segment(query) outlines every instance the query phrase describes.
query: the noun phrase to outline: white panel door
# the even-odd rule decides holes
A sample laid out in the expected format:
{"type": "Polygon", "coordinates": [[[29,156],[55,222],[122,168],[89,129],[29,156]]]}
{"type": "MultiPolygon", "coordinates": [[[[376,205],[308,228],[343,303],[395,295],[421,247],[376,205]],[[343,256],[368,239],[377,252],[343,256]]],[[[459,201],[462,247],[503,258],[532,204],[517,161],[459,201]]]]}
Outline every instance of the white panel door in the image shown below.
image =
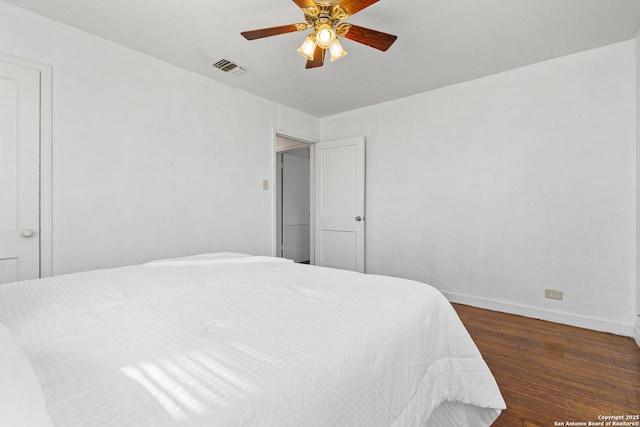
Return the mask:
{"type": "Polygon", "coordinates": [[[315,145],[315,264],[323,266],[365,272],[365,145],[364,137],[347,139],[319,143],[315,145]]]}
{"type": "Polygon", "coordinates": [[[40,72],[30,68],[0,61],[0,283],[36,278],[40,277],[39,216],[40,108],[40,72]]]}
{"type": "Polygon", "coordinates": [[[283,257],[299,262],[310,261],[310,173],[309,158],[287,153],[283,153],[283,160],[282,181],[283,185],[282,198],[282,234],[283,257]]]}

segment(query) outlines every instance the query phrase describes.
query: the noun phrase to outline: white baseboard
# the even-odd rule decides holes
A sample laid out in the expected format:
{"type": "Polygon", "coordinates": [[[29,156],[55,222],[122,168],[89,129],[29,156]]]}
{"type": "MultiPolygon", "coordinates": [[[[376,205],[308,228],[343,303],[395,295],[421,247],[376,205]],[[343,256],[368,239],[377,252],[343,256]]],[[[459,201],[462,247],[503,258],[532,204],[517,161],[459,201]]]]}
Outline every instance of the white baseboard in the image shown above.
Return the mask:
{"type": "Polygon", "coordinates": [[[637,317],[636,323],[633,332],[633,336],[635,341],[639,348],[640,346],[640,317],[637,317]]]}
{"type": "Polygon", "coordinates": [[[458,303],[496,311],[558,323],[599,331],[611,333],[635,338],[636,342],[640,347],[640,325],[625,324],[595,317],[591,317],[549,310],[531,306],[484,298],[452,292],[441,291],[450,302],[458,303]]]}

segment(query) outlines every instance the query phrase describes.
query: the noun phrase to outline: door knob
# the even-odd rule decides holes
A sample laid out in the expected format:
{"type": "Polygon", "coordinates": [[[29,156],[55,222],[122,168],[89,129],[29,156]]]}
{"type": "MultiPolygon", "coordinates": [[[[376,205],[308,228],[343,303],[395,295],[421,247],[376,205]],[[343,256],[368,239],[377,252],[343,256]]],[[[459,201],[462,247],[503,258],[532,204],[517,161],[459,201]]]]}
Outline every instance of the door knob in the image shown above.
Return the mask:
{"type": "Polygon", "coordinates": [[[26,238],[29,238],[33,236],[34,235],[34,231],[30,229],[24,229],[23,231],[22,229],[21,235],[26,238]]]}
{"type": "Polygon", "coordinates": [[[356,216],[355,219],[356,221],[360,221],[364,220],[364,217],[360,216],[356,216]]]}

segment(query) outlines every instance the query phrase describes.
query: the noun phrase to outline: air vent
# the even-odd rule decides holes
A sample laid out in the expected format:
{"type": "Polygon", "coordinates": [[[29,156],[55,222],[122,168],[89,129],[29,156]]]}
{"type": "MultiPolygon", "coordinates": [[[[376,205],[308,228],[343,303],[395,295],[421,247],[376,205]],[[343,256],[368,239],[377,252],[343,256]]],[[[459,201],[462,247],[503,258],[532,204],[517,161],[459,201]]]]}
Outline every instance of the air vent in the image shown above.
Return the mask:
{"type": "Polygon", "coordinates": [[[241,66],[227,59],[222,59],[210,65],[230,75],[234,76],[238,76],[248,71],[246,67],[241,66]]]}

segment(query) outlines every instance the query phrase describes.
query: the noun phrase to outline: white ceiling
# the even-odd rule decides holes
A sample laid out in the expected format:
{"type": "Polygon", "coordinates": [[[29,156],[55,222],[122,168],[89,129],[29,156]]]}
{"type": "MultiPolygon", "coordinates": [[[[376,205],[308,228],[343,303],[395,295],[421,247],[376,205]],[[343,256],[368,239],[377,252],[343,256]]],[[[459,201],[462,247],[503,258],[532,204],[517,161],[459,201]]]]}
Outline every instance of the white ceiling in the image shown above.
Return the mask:
{"type": "Polygon", "coordinates": [[[351,23],[397,35],[399,40],[385,53],[348,40],[342,41],[348,56],[334,63],[326,62],[322,68],[305,70],[305,60],[296,51],[307,33],[292,33],[247,42],[241,35],[241,31],[300,22],[304,22],[302,11],[290,0],[4,0],[7,2],[150,55],[248,92],[320,117],[390,100],[581,51],[633,38],[640,27],[640,0],[381,0],[346,20],[351,23]],[[221,58],[227,58],[251,69],[245,74],[234,78],[208,65],[221,58]]]}

